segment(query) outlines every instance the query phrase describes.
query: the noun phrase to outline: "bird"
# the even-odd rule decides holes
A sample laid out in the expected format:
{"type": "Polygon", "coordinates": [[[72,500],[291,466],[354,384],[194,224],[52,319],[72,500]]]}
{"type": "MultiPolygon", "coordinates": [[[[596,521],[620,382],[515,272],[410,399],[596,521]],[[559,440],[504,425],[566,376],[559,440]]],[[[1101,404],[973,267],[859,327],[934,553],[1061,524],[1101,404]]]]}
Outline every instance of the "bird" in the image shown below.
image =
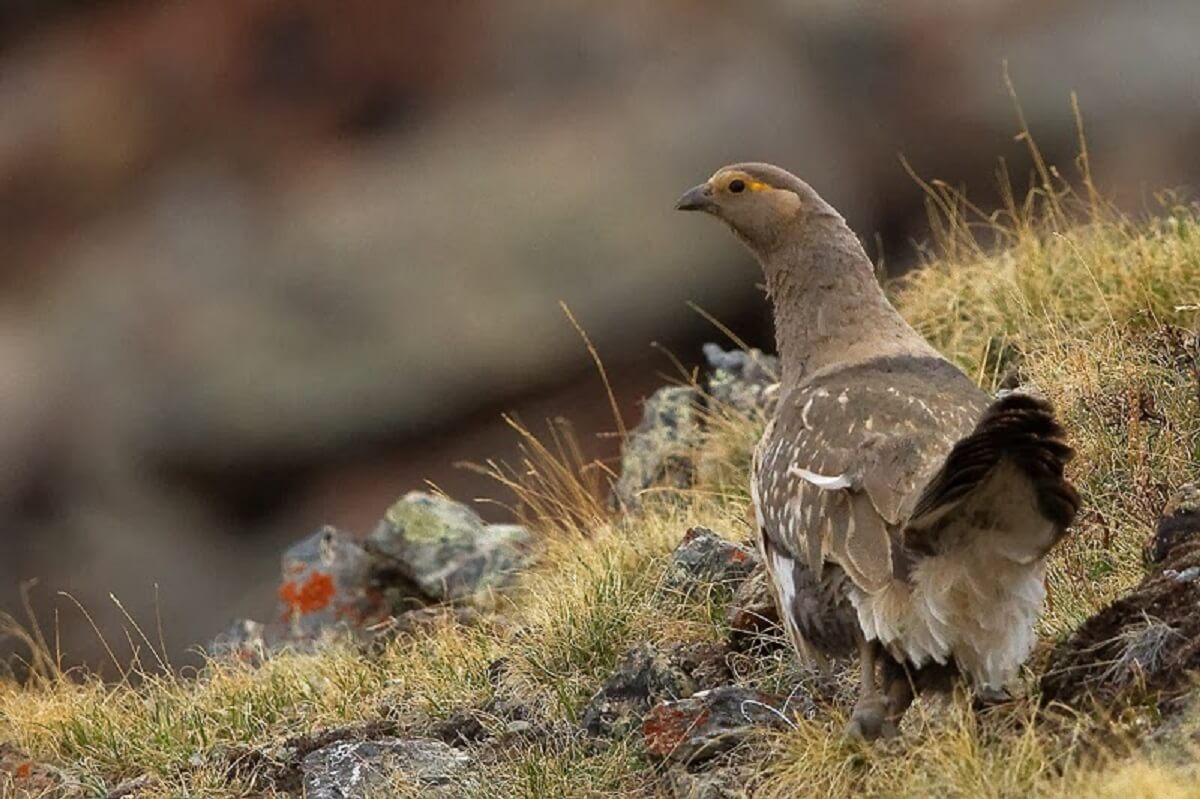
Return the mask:
{"type": "Polygon", "coordinates": [[[980,700],[1004,698],[1035,644],[1035,624],[1045,600],[1045,557],[1067,532],[1080,506],[1079,494],[1063,475],[1073,451],[1049,401],[1029,391],[993,398],[923,338],[890,303],[859,240],[842,216],[806,183],[782,168],[760,162],[727,165],[680,197],[676,209],[706,213],[722,221],[760,262],[773,312],[781,375],[776,409],[754,451],[751,484],[757,542],[785,632],[801,659],[824,668],[831,659],[859,658],[860,687],[845,733],[862,740],[893,736],[916,694],[947,690],[963,679],[980,700]]]}

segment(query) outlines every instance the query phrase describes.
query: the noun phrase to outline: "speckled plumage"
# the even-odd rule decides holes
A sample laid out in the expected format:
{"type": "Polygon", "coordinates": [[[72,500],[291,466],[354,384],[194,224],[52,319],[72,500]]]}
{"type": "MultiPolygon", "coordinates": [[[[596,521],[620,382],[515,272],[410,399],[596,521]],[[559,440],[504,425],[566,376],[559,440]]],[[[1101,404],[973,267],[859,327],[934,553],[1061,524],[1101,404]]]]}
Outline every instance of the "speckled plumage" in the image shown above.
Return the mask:
{"type": "MultiPolygon", "coordinates": [[[[795,639],[815,645],[814,656],[847,654],[853,647],[854,611],[849,602],[851,584],[880,589],[895,573],[906,569],[904,555],[892,540],[898,524],[911,510],[920,489],[931,478],[956,442],[970,431],[986,406],[986,396],[952,365],[931,357],[894,356],[826,369],[782,393],[778,411],[756,449],[752,482],[767,563],[779,564],[781,554],[814,579],[845,586],[829,595],[839,600],[836,606],[783,615],[798,628],[787,632],[795,639]],[[829,491],[799,476],[798,468],[826,476],[863,472],[870,485],[862,491],[829,491]],[[851,546],[845,531],[853,524],[860,546],[851,546]],[[887,476],[887,484],[876,481],[876,471],[887,476]]],[[[811,605],[807,597],[793,595],[791,602],[811,605]]]]}
{"type": "Polygon", "coordinates": [[[783,623],[799,654],[818,662],[858,650],[863,661],[863,688],[850,730],[867,737],[890,732],[924,680],[920,675],[956,667],[982,694],[1001,691],[1032,648],[1034,623],[1043,601],[1043,558],[1073,519],[1079,499],[1062,475],[1070,453],[1048,403],[1021,394],[993,401],[913,330],[888,302],[859,243],[843,219],[806,184],[776,166],[743,164],[724,168],[682,198],[678,207],[706,211],[724,220],[761,262],[774,308],[782,375],[778,409],[756,449],[751,484],[761,546],[783,623]],[[875,656],[885,657],[883,694],[876,689],[875,656]]]}

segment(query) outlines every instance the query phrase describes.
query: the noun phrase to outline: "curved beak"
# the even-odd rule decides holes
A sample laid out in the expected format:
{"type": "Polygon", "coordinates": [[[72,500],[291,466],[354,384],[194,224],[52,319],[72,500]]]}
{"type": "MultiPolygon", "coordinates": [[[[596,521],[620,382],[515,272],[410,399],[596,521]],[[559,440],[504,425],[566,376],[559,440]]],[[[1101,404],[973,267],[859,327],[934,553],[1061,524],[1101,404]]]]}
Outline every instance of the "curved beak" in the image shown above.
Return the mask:
{"type": "Polygon", "coordinates": [[[681,196],[675,206],[676,210],[692,211],[696,210],[709,211],[715,208],[711,186],[707,183],[703,183],[690,189],[681,196]]]}

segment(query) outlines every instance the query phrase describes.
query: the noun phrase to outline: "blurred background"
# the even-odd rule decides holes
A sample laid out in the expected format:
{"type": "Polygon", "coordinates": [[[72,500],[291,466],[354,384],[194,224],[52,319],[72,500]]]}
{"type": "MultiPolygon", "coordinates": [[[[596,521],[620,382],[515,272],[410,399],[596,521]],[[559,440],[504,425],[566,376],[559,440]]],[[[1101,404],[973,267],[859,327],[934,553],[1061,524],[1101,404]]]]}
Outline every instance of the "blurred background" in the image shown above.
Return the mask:
{"type": "Polygon", "coordinates": [[[1005,58],[1036,138],[1050,160],[1069,168],[1077,146],[1069,92],[1079,93],[1098,185],[1129,210],[1148,209],[1152,190],[1195,183],[1200,174],[1200,4],[1192,0],[984,0],[887,4],[852,0],[665,0],[653,3],[517,0],[205,0],[3,0],[0,24],[0,610],[18,613],[21,583],[37,578],[31,597],[46,628],[57,624],[70,661],[96,662],[101,649],[86,620],[57,591],[74,595],[114,640],[123,640],[110,592],[152,630],[159,615],[172,654],[208,640],[234,616],[272,617],[280,550],[325,522],[365,534],[392,499],[430,479],[460,500],[499,493],[455,462],[515,455],[499,412],[514,409],[529,423],[560,414],[572,420],[590,454],[609,458],[617,447],[602,385],[557,302],[569,303],[603,355],[628,422],[636,421],[641,398],[676,370],[652,341],[694,364],[702,341],[724,339],[685,302],[695,301],[756,345],[771,347],[757,271],[720,227],[672,212],[674,198],[727,161],[770,160],[792,168],[844,212],[875,258],[903,270],[928,232],[922,194],[897,160],[902,153],[920,174],[965,186],[980,204],[994,203],[996,159],[1005,158],[1019,183],[1030,168],[1002,77],[1005,58]]]}

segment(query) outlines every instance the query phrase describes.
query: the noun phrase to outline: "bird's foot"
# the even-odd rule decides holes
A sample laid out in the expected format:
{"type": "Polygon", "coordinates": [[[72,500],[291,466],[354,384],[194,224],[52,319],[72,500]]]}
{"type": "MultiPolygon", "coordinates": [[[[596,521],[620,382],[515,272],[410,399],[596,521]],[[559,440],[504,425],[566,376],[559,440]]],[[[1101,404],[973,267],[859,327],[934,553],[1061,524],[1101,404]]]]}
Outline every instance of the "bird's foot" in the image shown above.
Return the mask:
{"type": "Polygon", "coordinates": [[[1011,703],[1016,698],[1012,692],[1006,688],[996,689],[976,687],[971,694],[972,707],[977,712],[981,712],[990,708],[1011,703]]]}
{"type": "Polygon", "coordinates": [[[861,698],[856,704],[845,730],[846,737],[856,740],[869,741],[879,738],[891,738],[896,736],[898,732],[895,722],[891,717],[888,699],[882,695],[869,698],[861,698]]]}

